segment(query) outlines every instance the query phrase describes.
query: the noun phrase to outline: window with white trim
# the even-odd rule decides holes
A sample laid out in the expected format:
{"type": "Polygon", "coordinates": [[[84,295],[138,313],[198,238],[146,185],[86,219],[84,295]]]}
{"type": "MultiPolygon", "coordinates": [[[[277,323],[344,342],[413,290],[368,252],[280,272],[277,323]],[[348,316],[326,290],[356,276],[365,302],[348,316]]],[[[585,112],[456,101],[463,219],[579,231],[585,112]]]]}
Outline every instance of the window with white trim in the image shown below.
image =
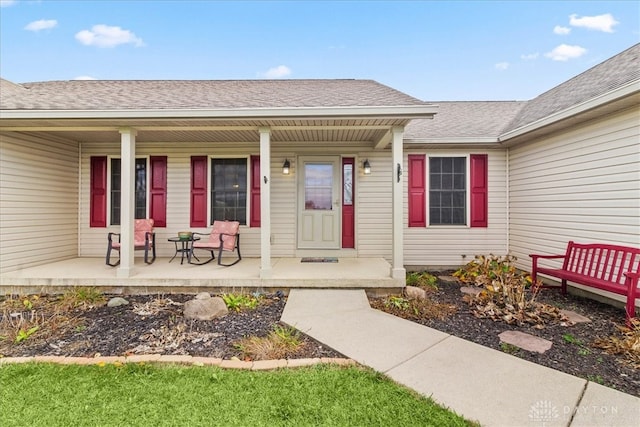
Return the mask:
{"type": "Polygon", "coordinates": [[[428,177],[429,187],[429,225],[467,225],[467,161],[466,157],[429,157],[428,177]]]}
{"type": "MultiPolygon", "coordinates": [[[[111,225],[120,225],[121,221],[122,202],[121,197],[121,158],[111,158],[110,167],[110,221],[111,225]]],[[[135,158],[135,202],[134,213],[136,219],[142,219],[147,218],[147,158],[135,158]]]]}
{"type": "Polygon", "coordinates": [[[216,220],[229,220],[238,221],[243,225],[247,224],[247,181],[248,162],[247,158],[211,158],[211,165],[210,196],[211,223],[216,220]]]}

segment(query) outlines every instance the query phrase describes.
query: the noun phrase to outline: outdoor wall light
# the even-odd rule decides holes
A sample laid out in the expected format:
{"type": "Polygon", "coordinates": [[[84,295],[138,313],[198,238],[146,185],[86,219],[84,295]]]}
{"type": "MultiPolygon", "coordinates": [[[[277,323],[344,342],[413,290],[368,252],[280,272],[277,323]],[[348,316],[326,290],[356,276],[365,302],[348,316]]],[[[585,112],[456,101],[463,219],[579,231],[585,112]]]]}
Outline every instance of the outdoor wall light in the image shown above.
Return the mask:
{"type": "Polygon", "coordinates": [[[371,167],[369,162],[368,159],[366,159],[363,164],[363,171],[365,175],[367,175],[371,174],[371,167]]]}
{"type": "Polygon", "coordinates": [[[289,175],[290,173],[290,163],[288,159],[285,159],[285,161],[282,168],[282,173],[285,175],[289,175]]]}

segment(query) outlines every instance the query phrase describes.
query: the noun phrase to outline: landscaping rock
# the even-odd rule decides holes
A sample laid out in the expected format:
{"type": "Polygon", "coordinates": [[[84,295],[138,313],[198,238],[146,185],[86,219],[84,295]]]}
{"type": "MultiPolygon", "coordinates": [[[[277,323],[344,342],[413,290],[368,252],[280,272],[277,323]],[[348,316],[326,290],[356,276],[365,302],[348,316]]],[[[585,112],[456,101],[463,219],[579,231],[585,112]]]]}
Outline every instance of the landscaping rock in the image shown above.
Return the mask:
{"type": "Polygon", "coordinates": [[[200,292],[202,293],[198,293],[195,297],[196,300],[201,300],[210,299],[211,297],[211,295],[209,293],[205,292],[200,292]]]}
{"type": "Polygon", "coordinates": [[[413,299],[422,300],[426,299],[426,292],[425,290],[418,287],[410,286],[406,286],[404,292],[406,297],[410,299],[413,299]]]}
{"type": "Polygon", "coordinates": [[[108,301],[107,306],[110,307],[116,307],[126,305],[130,304],[128,303],[130,302],[121,297],[113,297],[108,301]]]}
{"type": "Polygon", "coordinates": [[[478,287],[474,287],[464,286],[465,287],[461,287],[460,290],[463,294],[466,294],[475,296],[479,295],[482,291],[482,288],[478,287]]]}
{"type": "Polygon", "coordinates": [[[447,282],[455,283],[459,281],[458,280],[456,277],[448,275],[441,275],[443,276],[438,276],[438,278],[440,281],[447,282]]]}
{"type": "Polygon", "coordinates": [[[214,298],[202,299],[196,299],[188,301],[184,303],[184,316],[186,319],[207,320],[224,317],[228,314],[228,309],[223,299],[219,297],[212,297],[214,298]]]}
{"type": "Polygon", "coordinates": [[[562,309],[561,311],[560,309],[561,314],[562,314],[567,317],[569,321],[575,324],[578,323],[587,323],[592,321],[587,317],[581,315],[573,311],[569,310],[562,309]]]}
{"type": "Polygon", "coordinates": [[[552,347],[552,342],[545,339],[521,332],[517,331],[506,331],[499,334],[500,341],[504,343],[510,344],[525,350],[542,354],[544,353],[552,347]]]}

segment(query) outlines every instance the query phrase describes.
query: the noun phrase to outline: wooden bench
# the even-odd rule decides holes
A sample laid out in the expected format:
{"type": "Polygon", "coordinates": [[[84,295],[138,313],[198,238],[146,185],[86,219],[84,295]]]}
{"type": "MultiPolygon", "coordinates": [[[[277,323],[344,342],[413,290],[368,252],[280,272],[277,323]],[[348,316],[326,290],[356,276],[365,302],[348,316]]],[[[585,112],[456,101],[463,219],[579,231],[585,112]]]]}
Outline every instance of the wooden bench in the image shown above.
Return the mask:
{"type": "Polygon", "coordinates": [[[640,297],[640,290],[638,286],[640,275],[640,249],[631,247],[606,244],[581,244],[569,241],[567,246],[566,253],[562,255],[545,255],[531,254],[532,262],[532,278],[534,284],[538,274],[543,274],[561,279],[561,293],[566,294],[568,281],[626,296],[626,313],[628,318],[635,318],[635,299],[640,297]],[[538,261],[543,259],[563,259],[562,268],[552,268],[539,266],[538,261]]]}

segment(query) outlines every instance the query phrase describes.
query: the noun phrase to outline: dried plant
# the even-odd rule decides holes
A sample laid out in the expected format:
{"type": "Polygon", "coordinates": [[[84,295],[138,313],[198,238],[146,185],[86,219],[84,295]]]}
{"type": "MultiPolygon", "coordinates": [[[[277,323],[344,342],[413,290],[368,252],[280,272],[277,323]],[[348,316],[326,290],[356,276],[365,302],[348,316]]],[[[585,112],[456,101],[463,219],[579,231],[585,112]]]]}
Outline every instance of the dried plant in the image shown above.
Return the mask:
{"type": "Polygon", "coordinates": [[[299,331],[294,328],[288,326],[276,325],[272,331],[265,337],[259,337],[255,336],[244,338],[239,341],[234,345],[241,353],[241,357],[246,360],[266,360],[287,358],[292,356],[305,345],[303,340],[299,331]]]}
{"type": "Polygon", "coordinates": [[[597,347],[603,349],[608,353],[616,355],[622,355],[625,363],[636,369],[640,369],[640,318],[633,318],[629,320],[629,325],[617,326],[619,333],[618,335],[596,340],[593,344],[597,347]]]}
{"type": "Polygon", "coordinates": [[[471,305],[473,314],[477,317],[504,321],[508,323],[521,325],[530,324],[537,328],[543,328],[545,323],[556,320],[567,320],[556,307],[535,302],[541,286],[541,281],[532,284],[531,276],[527,273],[518,271],[514,265],[516,257],[510,255],[498,256],[492,254],[488,256],[476,256],[474,260],[454,273],[454,276],[467,283],[482,287],[482,291],[476,296],[466,295],[465,300],[471,305]]]}

